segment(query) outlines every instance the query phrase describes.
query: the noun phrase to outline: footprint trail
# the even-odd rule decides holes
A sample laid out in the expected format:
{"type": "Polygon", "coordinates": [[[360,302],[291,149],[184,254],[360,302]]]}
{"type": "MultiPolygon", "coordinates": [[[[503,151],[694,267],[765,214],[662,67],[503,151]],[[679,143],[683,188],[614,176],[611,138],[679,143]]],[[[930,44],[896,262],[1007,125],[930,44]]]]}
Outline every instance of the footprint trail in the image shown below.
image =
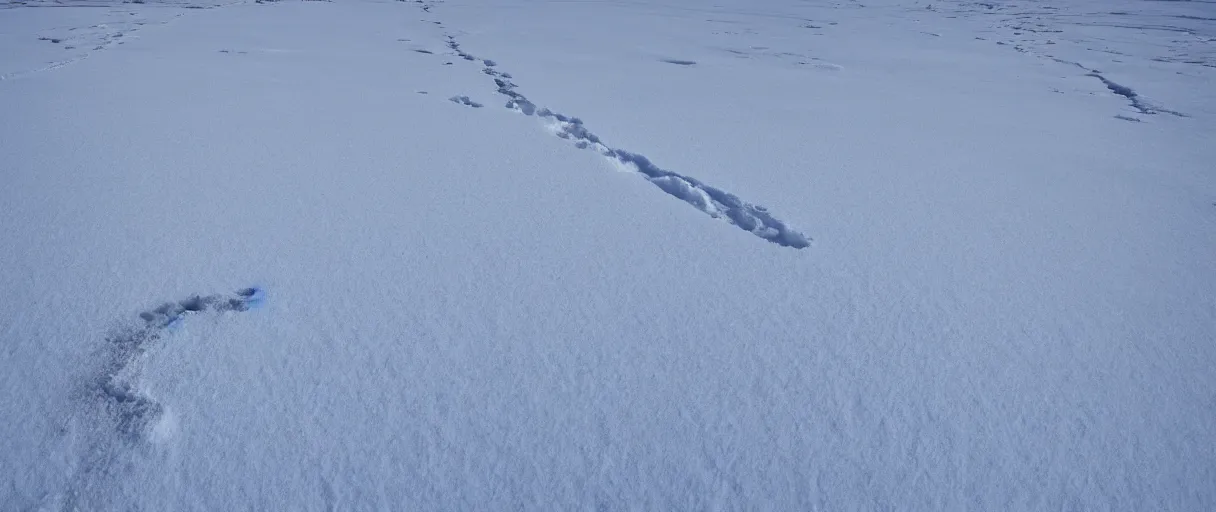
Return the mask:
{"type": "Polygon", "coordinates": [[[166,415],[167,407],[149,392],[142,379],[147,354],[172,334],[189,317],[199,315],[220,315],[230,312],[243,312],[260,307],[266,301],[265,290],[251,286],[226,295],[192,296],[182,300],[165,303],[139,314],[140,321],[116,330],[105,338],[105,342],[96,354],[98,362],[75,394],[79,412],[74,416],[78,432],[70,437],[79,447],[81,456],[62,495],[48,496],[49,503],[59,503],[62,510],[95,509],[95,500],[103,501],[97,482],[106,482],[122,473],[122,461],[128,453],[142,451],[158,438],[157,433],[166,415]]]}
{"type": "Polygon", "coordinates": [[[131,441],[139,441],[149,433],[149,427],[159,420],[164,410],[162,405],[140,389],[141,364],[143,355],[189,316],[208,312],[219,313],[230,311],[243,312],[259,306],[265,301],[264,291],[258,288],[245,288],[227,296],[220,295],[196,296],[175,302],[168,302],[140,314],[143,325],[130,327],[117,331],[106,338],[105,355],[101,370],[92,385],[91,395],[96,398],[102,412],[97,421],[112,425],[112,430],[122,438],[131,441]]]}
{"type": "MultiPolygon", "coordinates": [[[[765,207],[745,201],[733,194],[705,183],[695,178],[662,168],[643,155],[611,146],[589,130],[581,119],[539,107],[519,91],[510,74],[499,70],[495,61],[487,59],[482,60],[464,50],[454,36],[448,35],[447,46],[463,60],[474,62],[480,61],[483,66],[482,73],[492,78],[496,87],[496,92],[506,98],[505,107],[530,117],[536,117],[547,122],[555,135],[572,143],[575,147],[596,152],[623,169],[638,174],[664,192],[690,205],[713,218],[719,219],[780,246],[801,249],[809,247],[811,239],[771,214],[765,207]]],[[[457,97],[451,101],[468,105],[457,97]]]]}

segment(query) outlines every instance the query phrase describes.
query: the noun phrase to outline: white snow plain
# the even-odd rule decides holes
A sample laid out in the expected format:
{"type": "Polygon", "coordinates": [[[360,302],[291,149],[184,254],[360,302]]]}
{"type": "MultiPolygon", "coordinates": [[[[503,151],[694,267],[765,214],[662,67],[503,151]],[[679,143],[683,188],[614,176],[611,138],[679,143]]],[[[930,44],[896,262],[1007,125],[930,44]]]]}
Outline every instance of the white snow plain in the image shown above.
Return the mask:
{"type": "Polygon", "coordinates": [[[191,3],[27,0],[0,7],[0,510],[1216,510],[1216,5],[1209,1],[622,0],[580,1],[469,0],[191,3]]]}

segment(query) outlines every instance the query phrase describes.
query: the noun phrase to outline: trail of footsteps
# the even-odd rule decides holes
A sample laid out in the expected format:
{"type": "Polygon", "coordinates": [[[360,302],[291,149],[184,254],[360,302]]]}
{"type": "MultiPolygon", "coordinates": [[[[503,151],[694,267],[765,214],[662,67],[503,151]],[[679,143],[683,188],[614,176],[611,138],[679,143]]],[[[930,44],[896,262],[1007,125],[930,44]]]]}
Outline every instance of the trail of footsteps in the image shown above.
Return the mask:
{"type": "Polygon", "coordinates": [[[1139,113],[1150,115],[1164,113],[1180,117],[1190,117],[1185,114],[1156,106],[1148,102],[1131,88],[1115,82],[1107,78],[1098,70],[1089,68],[1075,61],[1066,60],[1047,55],[1046,57],[1058,63],[1074,66],[1086,72],[1086,76],[1096,78],[1102,82],[1113,94],[1126,98],[1139,113]]]}
{"type": "MultiPolygon", "coordinates": [[[[73,27],[54,35],[45,35],[38,38],[51,44],[63,45],[65,50],[79,50],[77,54],[68,58],[48,63],[36,68],[0,74],[0,81],[17,79],[61,68],[87,59],[96,52],[106,50],[124,41],[140,31],[142,27],[149,25],[167,25],[187,15],[188,11],[175,14],[167,18],[153,21],[138,15],[136,19],[128,20],[123,17],[116,19],[107,19],[99,23],[85,27],[73,27]]],[[[199,10],[219,8],[235,4],[243,0],[234,0],[230,2],[210,6],[194,5],[181,5],[180,9],[199,10]]],[[[142,14],[138,10],[117,12],[120,14],[135,15],[142,14]]],[[[77,5],[65,5],[61,7],[90,7],[86,3],[77,5]]],[[[25,7],[33,8],[42,6],[30,5],[25,7]]],[[[142,1],[133,3],[142,5],[142,1]]]]}
{"type": "Polygon", "coordinates": [[[1111,93],[1126,98],[1130,103],[1140,114],[1153,115],[1160,113],[1164,113],[1180,117],[1190,117],[1186,114],[1156,106],[1143,99],[1138,93],[1131,88],[1120,84],[1109,79],[1098,70],[1089,68],[1079,63],[1050,56],[1046,57],[1058,63],[1075,66],[1086,72],[1086,76],[1096,78],[1102,82],[1111,93]]]}
{"type": "Polygon", "coordinates": [[[188,315],[207,312],[246,311],[262,303],[265,293],[257,288],[245,288],[230,296],[213,295],[192,297],[181,301],[168,303],[140,314],[144,324],[138,327],[130,327],[107,336],[106,355],[102,369],[92,387],[93,395],[102,405],[103,414],[99,421],[111,424],[115,432],[125,439],[133,441],[139,440],[148,433],[148,428],[159,419],[164,409],[162,405],[139,390],[140,368],[139,361],[149,348],[188,315]]]}
{"type": "Polygon", "coordinates": [[[79,434],[70,437],[81,455],[63,492],[43,497],[42,510],[97,510],[111,508],[104,503],[112,498],[113,484],[124,477],[126,469],[123,462],[127,454],[138,452],[157,436],[157,430],[166,412],[165,406],[142,389],[141,382],[144,356],[188,317],[194,315],[247,311],[264,303],[266,294],[261,288],[246,288],[227,295],[194,296],[180,301],[166,303],[139,314],[142,324],[119,329],[109,335],[98,353],[100,363],[85,381],[75,397],[80,408],[76,420],[79,434]]]}
{"type": "Polygon", "coordinates": [[[1129,87],[1114,82],[1095,70],[1086,75],[1098,79],[1113,93],[1128,99],[1132,107],[1142,114],[1150,114],[1165,113],[1180,117],[1188,117],[1187,115],[1176,111],[1166,109],[1152,105],[1143,99],[1139,94],[1129,87]]]}
{"type": "MultiPolygon", "coordinates": [[[[137,32],[139,27],[146,24],[146,20],[141,19],[130,23],[102,23],[86,27],[85,31],[74,33],[75,37],[70,38],[65,36],[56,37],[44,36],[37,38],[57,45],[63,44],[65,50],[77,50],[77,44],[92,50],[83,50],[79,53],[69,58],[48,63],[41,67],[4,74],[0,74],[0,81],[15,79],[57,69],[87,59],[95,52],[108,49],[117,44],[121,44],[124,37],[137,32]],[[112,24],[122,26],[129,26],[128,28],[110,32],[108,26],[112,24]],[[95,29],[95,33],[87,33],[87,29],[95,29]],[[93,36],[97,40],[89,40],[89,36],[93,36]]],[[[79,30],[72,27],[69,32],[79,30]]],[[[179,14],[175,17],[183,16],[179,14]]]]}
{"type": "Polygon", "coordinates": [[[265,299],[264,291],[258,288],[246,288],[229,295],[194,296],[180,301],[166,303],[140,314],[142,325],[123,328],[109,335],[102,350],[102,363],[98,372],[85,388],[86,407],[95,413],[91,419],[98,423],[96,432],[107,432],[122,442],[133,443],[144,441],[164,412],[164,406],[141,389],[142,358],[154,345],[183,321],[187,316],[209,312],[246,311],[262,304],[265,299]]]}
{"type": "Polygon", "coordinates": [[[165,412],[165,406],[142,389],[141,380],[144,355],[189,316],[209,313],[242,312],[259,306],[265,301],[265,292],[259,288],[245,288],[228,295],[195,296],[179,301],[166,303],[139,314],[143,324],[122,328],[110,334],[100,352],[101,363],[92,377],[86,380],[80,393],[82,430],[82,459],[65,494],[51,499],[62,504],[62,510],[87,509],[104,482],[121,474],[122,468],[116,464],[123,451],[136,448],[151,439],[165,412]]]}
{"type": "MultiPolygon", "coordinates": [[[[996,27],[1011,30],[1013,35],[1022,37],[1005,41],[995,41],[998,46],[1009,46],[1021,53],[1052,60],[1058,63],[1074,66],[1082,70],[1087,77],[1098,79],[1113,94],[1127,99],[1132,107],[1140,114],[1151,115],[1162,113],[1180,117],[1190,117],[1186,114],[1161,107],[1148,101],[1132,88],[1109,79],[1101,71],[1085,66],[1078,62],[1058,58],[1042,50],[1041,44],[1057,44],[1050,39],[1044,39],[1040,34],[1059,34],[1064,31],[1055,26],[1043,23],[1053,21],[1082,26],[1095,26],[1103,24],[1075,23],[1064,21],[1063,16],[1070,16],[1063,13],[1055,12],[1056,7],[1046,6],[1043,12],[1021,12],[1023,6],[1016,3],[982,2],[977,5],[986,10],[964,9],[957,12],[997,16],[996,27]],[[1012,8],[1017,12],[1008,12],[1012,8]]],[[[1111,53],[1122,56],[1126,54],[1113,50],[1097,50],[1088,47],[1087,50],[1111,53]]],[[[1119,119],[1140,120],[1125,116],[1115,115],[1119,119]]],[[[1114,12],[1110,15],[1121,15],[1126,13],[1114,12]]],[[[1141,29],[1149,27],[1124,27],[1141,29]]],[[[986,40],[982,36],[975,39],[986,40]]],[[[1101,15],[1106,13],[1092,13],[1096,15],[1101,15]]]]}
{"type": "MultiPolygon", "coordinates": [[[[506,107],[528,116],[534,116],[548,121],[558,137],[571,141],[577,148],[592,150],[626,169],[637,173],[668,194],[685,202],[712,217],[723,220],[768,241],[786,247],[801,249],[810,246],[809,238],[773,216],[762,206],[749,203],[730,193],[704,183],[694,178],[661,168],[642,155],[610,146],[586,128],[582,120],[539,107],[518,91],[510,74],[497,70],[495,61],[481,60],[484,74],[492,77],[499,93],[507,98],[506,107]]],[[[447,46],[464,60],[477,62],[478,58],[464,51],[453,36],[447,36],[447,46]]]]}

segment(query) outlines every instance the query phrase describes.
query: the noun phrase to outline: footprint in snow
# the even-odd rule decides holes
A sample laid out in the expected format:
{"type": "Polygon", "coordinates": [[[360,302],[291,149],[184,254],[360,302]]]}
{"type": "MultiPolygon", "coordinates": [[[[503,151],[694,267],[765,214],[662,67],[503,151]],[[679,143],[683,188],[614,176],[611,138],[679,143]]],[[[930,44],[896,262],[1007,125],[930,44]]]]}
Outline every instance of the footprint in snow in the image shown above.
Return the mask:
{"type": "Polygon", "coordinates": [[[467,96],[462,95],[460,96],[454,96],[448,99],[452,102],[474,108],[482,108],[483,104],[473,101],[467,96]]]}

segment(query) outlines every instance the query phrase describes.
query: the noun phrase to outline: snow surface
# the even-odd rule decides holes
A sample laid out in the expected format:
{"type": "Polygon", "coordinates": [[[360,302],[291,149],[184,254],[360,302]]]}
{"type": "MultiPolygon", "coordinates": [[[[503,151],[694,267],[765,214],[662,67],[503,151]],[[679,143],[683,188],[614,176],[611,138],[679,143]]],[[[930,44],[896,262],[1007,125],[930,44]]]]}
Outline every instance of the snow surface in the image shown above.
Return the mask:
{"type": "Polygon", "coordinates": [[[30,0],[0,4],[0,465],[2,510],[1215,510],[1216,494],[1216,4],[1204,1],[657,0],[531,1],[524,0],[147,3],[30,0]]]}

